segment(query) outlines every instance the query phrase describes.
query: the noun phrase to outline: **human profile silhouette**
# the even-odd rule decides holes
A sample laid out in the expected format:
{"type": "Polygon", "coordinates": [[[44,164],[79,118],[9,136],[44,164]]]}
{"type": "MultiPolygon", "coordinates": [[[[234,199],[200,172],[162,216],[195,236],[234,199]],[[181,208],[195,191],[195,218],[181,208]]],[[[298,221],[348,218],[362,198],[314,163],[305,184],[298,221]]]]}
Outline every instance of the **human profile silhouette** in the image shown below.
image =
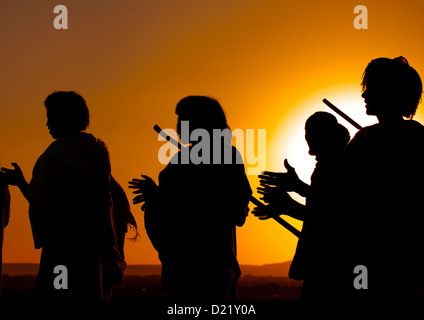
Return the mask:
{"type": "Polygon", "coordinates": [[[327,285],[335,294],[331,299],[352,299],[391,300],[423,298],[424,271],[423,201],[422,201],[424,174],[422,146],[424,142],[424,127],[412,119],[421,100],[422,90],[422,79],[403,56],[394,59],[380,58],[372,60],[366,68],[362,78],[363,96],[367,115],[378,117],[378,123],[361,129],[347,145],[340,165],[334,174],[329,189],[315,188],[296,181],[290,169],[287,176],[270,176],[268,183],[274,185],[281,183],[288,185],[287,189],[321,200],[328,209],[329,216],[337,222],[337,228],[333,228],[331,236],[333,240],[328,242],[328,251],[333,253],[334,259],[324,265],[328,268],[325,278],[327,285]],[[366,269],[366,274],[354,273],[358,266],[366,269]],[[361,277],[359,281],[361,285],[355,285],[357,277],[361,277]]]}
{"type": "Polygon", "coordinates": [[[424,175],[422,147],[424,143],[424,127],[412,119],[421,100],[422,90],[422,82],[420,76],[403,56],[394,59],[384,58],[375,59],[370,62],[363,73],[362,86],[367,115],[378,117],[378,124],[361,129],[346,147],[345,155],[335,182],[339,193],[340,225],[340,244],[344,246],[346,286],[351,288],[350,294],[357,298],[386,299],[409,299],[421,296],[424,274],[423,200],[422,202],[424,175]],[[360,264],[368,269],[368,289],[356,290],[352,288],[352,270],[360,264]]]}
{"type": "Polygon", "coordinates": [[[39,158],[34,167],[31,182],[27,183],[20,168],[16,163],[12,163],[14,169],[3,168],[0,177],[12,185],[18,186],[29,202],[29,216],[36,250],[42,248],[39,270],[34,291],[37,297],[98,300],[110,297],[111,286],[120,282],[125,263],[118,247],[114,213],[126,212],[119,207],[118,201],[125,204],[125,200],[112,201],[111,169],[108,151],[104,142],[85,132],[89,122],[89,113],[87,105],[83,97],[72,91],[57,91],[48,96],[44,103],[47,113],[47,126],[51,135],[55,139],[39,158]],[[68,272],[65,274],[67,287],[56,288],[54,280],[58,275],[55,270],[56,266],[64,266],[68,272]]]}
{"type": "MultiPolygon", "coordinates": [[[[145,218],[145,225],[149,238],[157,251],[162,264],[162,281],[164,290],[174,299],[193,301],[220,300],[234,298],[234,288],[241,274],[236,255],[235,227],[244,225],[247,213],[249,200],[252,192],[244,170],[244,165],[235,159],[240,157],[237,150],[231,146],[231,137],[225,137],[218,142],[221,149],[229,147],[234,156],[231,164],[214,164],[212,160],[216,151],[211,145],[204,151],[209,159],[208,163],[193,163],[192,158],[186,164],[172,160],[159,175],[159,187],[150,177],[142,175],[143,179],[134,179],[130,183],[139,195],[134,198],[134,203],[144,202],[145,218]]],[[[229,129],[224,111],[216,100],[205,96],[188,96],[179,101],[175,111],[178,117],[177,131],[181,137],[182,121],[189,122],[190,133],[199,128],[206,130],[212,138],[213,129],[229,129]]],[[[182,159],[182,150],[174,155],[174,159],[182,159]]],[[[191,141],[190,150],[200,141],[191,141]]],[[[185,145],[190,141],[181,141],[185,145]]]]}
{"type": "MultiPolygon", "coordinates": [[[[307,196],[305,205],[293,200],[286,190],[294,190],[299,191],[295,186],[303,183],[285,159],[285,166],[289,173],[264,172],[260,177],[261,187],[258,187],[258,192],[263,195],[262,199],[267,203],[267,207],[256,207],[252,212],[262,220],[276,214],[284,214],[303,221],[303,226],[289,273],[290,278],[304,281],[302,287],[300,298],[304,300],[320,299],[324,296],[328,297],[331,289],[326,284],[328,272],[321,261],[325,259],[326,263],[330,263],[332,253],[328,252],[329,242],[335,240],[331,237],[333,228],[337,228],[335,221],[330,218],[326,204],[318,197],[307,196]]],[[[344,149],[350,138],[349,132],[345,127],[338,123],[336,117],[326,112],[316,112],[308,118],[305,124],[305,139],[309,147],[309,154],[316,157],[316,166],[311,177],[311,187],[328,190],[331,186],[331,180],[342,160],[344,149]]]]}

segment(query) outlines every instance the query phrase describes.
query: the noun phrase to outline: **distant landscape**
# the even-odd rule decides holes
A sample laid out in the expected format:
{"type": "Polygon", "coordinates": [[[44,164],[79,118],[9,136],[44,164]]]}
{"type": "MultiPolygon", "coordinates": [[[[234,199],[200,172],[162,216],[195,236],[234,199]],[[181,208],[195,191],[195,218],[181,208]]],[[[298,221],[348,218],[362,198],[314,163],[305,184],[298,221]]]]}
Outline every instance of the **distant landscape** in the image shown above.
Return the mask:
{"type": "MultiPolygon", "coordinates": [[[[263,265],[241,265],[242,275],[239,281],[238,290],[238,298],[241,300],[296,300],[300,294],[301,282],[288,278],[288,272],[291,261],[288,262],[263,265]]],[[[167,299],[161,290],[161,279],[160,275],[161,269],[161,265],[129,265],[125,272],[122,284],[114,289],[113,298],[117,300],[156,300],[167,299]]],[[[16,299],[30,297],[35,283],[35,277],[38,271],[38,264],[13,264],[7,263],[3,265],[3,299],[16,299]]]]}

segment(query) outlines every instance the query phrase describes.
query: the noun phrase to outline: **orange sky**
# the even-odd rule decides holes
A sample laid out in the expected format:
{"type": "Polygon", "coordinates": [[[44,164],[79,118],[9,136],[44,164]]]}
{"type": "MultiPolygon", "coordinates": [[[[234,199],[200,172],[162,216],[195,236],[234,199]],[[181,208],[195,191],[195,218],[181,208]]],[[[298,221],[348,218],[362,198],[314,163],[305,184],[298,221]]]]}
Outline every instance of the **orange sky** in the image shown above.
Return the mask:
{"type": "MultiPolygon", "coordinates": [[[[142,173],[155,178],[163,167],[156,158],[161,144],[152,128],[154,124],[172,128],[176,126],[175,105],[182,97],[192,94],[213,96],[222,103],[232,129],[267,129],[267,169],[282,170],[281,162],[286,157],[306,182],[313,169],[314,159],[307,154],[306,144],[303,140],[303,123],[312,112],[328,109],[320,102],[326,97],[364,125],[372,123],[376,120],[366,116],[360,96],[360,78],[367,63],[374,58],[404,56],[420,74],[424,75],[424,48],[420,40],[424,30],[424,3],[420,1],[362,1],[202,0],[99,1],[1,0],[0,5],[0,46],[1,166],[10,166],[10,162],[18,162],[29,181],[34,163],[52,140],[48,133],[43,102],[46,96],[55,90],[75,90],[85,97],[91,112],[90,132],[107,143],[111,156],[113,174],[133,199],[126,182],[142,173]],[[53,26],[53,8],[59,4],[66,5],[69,12],[69,30],[55,30],[53,26]],[[353,9],[358,3],[368,7],[369,30],[355,30],[353,9]]],[[[243,264],[263,264],[291,260],[297,239],[273,221],[260,221],[250,215],[244,227],[238,230],[239,261],[243,264]]],[[[6,229],[3,256],[3,262],[38,262],[40,251],[34,250],[27,211],[29,206],[16,188],[12,187],[12,208],[10,224],[6,229]]],[[[135,243],[127,242],[125,249],[128,264],[152,264],[160,262],[144,230],[143,216],[138,205],[133,210],[142,237],[135,243]]],[[[256,188],[258,178],[250,176],[252,187],[256,188]]],[[[416,119],[422,121],[424,113],[419,110],[416,119]]]]}

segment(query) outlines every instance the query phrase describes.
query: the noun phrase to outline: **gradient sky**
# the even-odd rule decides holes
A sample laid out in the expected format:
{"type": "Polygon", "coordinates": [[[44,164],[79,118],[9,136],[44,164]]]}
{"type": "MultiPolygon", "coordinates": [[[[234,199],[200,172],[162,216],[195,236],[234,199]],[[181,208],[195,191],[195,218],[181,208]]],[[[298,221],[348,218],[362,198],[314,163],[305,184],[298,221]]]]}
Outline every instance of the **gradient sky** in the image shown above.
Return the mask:
{"type": "MultiPolygon", "coordinates": [[[[176,128],[175,104],[183,97],[191,94],[212,96],[218,99],[226,111],[232,129],[267,129],[267,169],[281,172],[283,159],[287,157],[304,181],[308,181],[314,166],[314,159],[307,154],[308,150],[303,138],[303,123],[314,111],[328,111],[321,101],[326,97],[363,125],[375,123],[375,119],[365,115],[360,86],[362,72],[371,59],[383,56],[393,58],[402,54],[420,74],[424,76],[424,46],[421,40],[424,29],[424,2],[420,0],[390,1],[359,1],[210,0],[124,0],[118,1],[52,0],[1,0],[0,5],[0,107],[0,160],[2,166],[10,166],[10,162],[18,162],[29,182],[36,160],[52,141],[47,129],[43,102],[47,95],[57,90],[75,90],[87,100],[91,115],[91,123],[88,131],[106,142],[110,151],[113,175],[133,199],[126,182],[143,173],[151,176],[155,180],[164,166],[159,163],[157,154],[161,144],[152,128],[155,123],[165,128],[176,128]],[[58,4],[66,5],[69,12],[69,30],[55,30],[53,8],[58,4]],[[356,30],[353,25],[355,6],[360,4],[368,8],[368,30],[356,30]]],[[[250,215],[244,227],[238,230],[238,257],[241,264],[263,264],[290,260],[295,252],[296,238],[273,221],[260,221],[250,215]]],[[[28,217],[28,205],[16,187],[12,187],[12,208],[10,225],[6,228],[3,255],[3,262],[39,262],[40,251],[34,249],[28,217]]],[[[126,259],[128,264],[157,264],[159,260],[144,230],[143,215],[138,206],[132,206],[133,212],[138,222],[141,238],[136,242],[126,241],[126,259]]],[[[256,176],[248,176],[253,189],[259,184],[256,176]]],[[[419,109],[416,119],[422,122],[424,113],[419,109]]],[[[353,135],[356,131],[346,124],[353,135]]]]}

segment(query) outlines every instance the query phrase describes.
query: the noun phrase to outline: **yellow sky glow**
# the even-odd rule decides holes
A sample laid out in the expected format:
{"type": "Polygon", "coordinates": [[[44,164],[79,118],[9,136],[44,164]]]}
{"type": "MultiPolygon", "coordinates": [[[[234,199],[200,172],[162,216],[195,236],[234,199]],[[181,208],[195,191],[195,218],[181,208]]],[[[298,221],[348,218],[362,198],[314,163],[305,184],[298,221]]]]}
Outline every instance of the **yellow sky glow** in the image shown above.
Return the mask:
{"type": "MultiPolygon", "coordinates": [[[[10,162],[18,162],[28,180],[36,160],[52,141],[48,133],[43,102],[47,95],[56,90],[75,90],[84,96],[90,109],[91,123],[88,131],[105,141],[110,151],[113,175],[132,199],[127,182],[143,173],[156,179],[163,166],[156,157],[162,142],[158,142],[153,127],[156,123],[165,128],[176,128],[175,105],[183,97],[191,94],[212,96],[218,99],[227,113],[230,126],[234,129],[267,129],[266,169],[281,172],[283,159],[287,157],[304,181],[308,180],[315,164],[304,141],[304,122],[315,111],[328,111],[321,99],[327,98],[362,125],[374,124],[376,119],[365,115],[360,89],[361,74],[372,58],[405,56],[420,74],[424,75],[424,47],[419,40],[424,30],[424,3],[420,1],[365,1],[369,14],[369,30],[356,30],[353,26],[355,1],[216,0],[100,1],[61,1],[69,10],[69,30],[55,30],[53,25],[55,1],[3,0],[0,4],[0,29],[2,70],[0,74],[0,103],[2,114],[0,120],[1,166],[10,166],[10,162]]],[[[264,264],[291,260],[297,239],[273,221],[260,221],[250,215],[245,225],[238,230],[238,256],[241,264],[264,264]]],[[[12,188],[12,208],[10,224],[5,231],[3,262],[39,262],[40,251],[34,249],[28,217],[28,204],[16,188],[12,188]]],[[[125,249],[128,264],[154,264],[160,263],[144,229],[143,215],[138,206],[132,206],[142,237],[136,242],[127,241],[125,249]]],[[[253,189],[259,184],[256,176],[249,176],[253,189]]],[[[418,121],[424,120],[423,113],[419,111],[416,117],[418,121]]],[[[353,134],[356,130],[338,118],[353,134]]],[[[290,220],[300,229],[301,223],[290,220]]]]}

